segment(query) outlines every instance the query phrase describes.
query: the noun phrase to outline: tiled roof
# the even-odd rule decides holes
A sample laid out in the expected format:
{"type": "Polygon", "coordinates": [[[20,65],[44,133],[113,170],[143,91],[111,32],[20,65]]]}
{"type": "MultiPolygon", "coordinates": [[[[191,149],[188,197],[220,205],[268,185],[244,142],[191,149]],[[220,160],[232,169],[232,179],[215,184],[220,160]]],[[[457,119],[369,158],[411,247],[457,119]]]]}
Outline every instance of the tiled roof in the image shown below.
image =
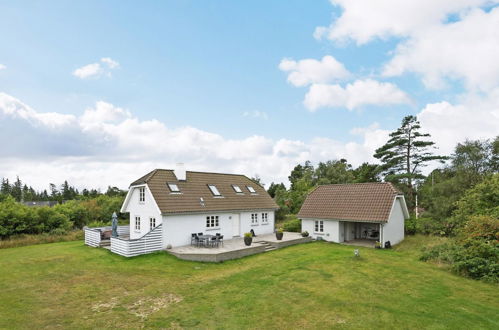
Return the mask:
{"type": "Polygon", "coordinates": [[[173,213],[196,212],[242,210],[271,209],[277,209],[278,207],[274,201],[268,194],[264,188],[252,181],[244,175],[213,173],[186,171],[186,181],[178,181],[173,170],[156,169],[135,181],[130,185],[147,184],[156,202],[162,213],[173,213]],[[176,183],[180,190],[180,194],[171,193],[166,183],[176,183]],[[222,196],[217,197],[213,195],[208,187],[209,183],[215,185],[222,196]],[[232,185],[238,185],[243,192],[238,194],[234,190],[232,185]],[[255,190],[257,194],[251,194],[245,186],[252,186],[255,190]],[[201,197],[205,203],[199,202],[201,197]]]}
{"type": "Polygon", "coordinates": [[[388,220],[395,197],[400,194],[391,183],[360,183],[356,184],[336,184],[319,186],[308,195],[301,208],[298,214],[298,218],[312,218],[363,221],[384,222],[388,220]]]}

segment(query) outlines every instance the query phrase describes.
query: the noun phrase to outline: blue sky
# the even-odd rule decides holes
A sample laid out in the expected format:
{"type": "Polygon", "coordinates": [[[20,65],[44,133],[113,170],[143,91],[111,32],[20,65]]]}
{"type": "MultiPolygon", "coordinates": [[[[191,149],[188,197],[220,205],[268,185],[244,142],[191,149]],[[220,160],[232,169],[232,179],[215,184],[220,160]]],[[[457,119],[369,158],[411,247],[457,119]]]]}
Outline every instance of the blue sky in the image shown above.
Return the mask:
{"type": "MultiPolygon", "coordinates": [[[[443,44],[440,40],[426,37],[421,30],[428,30],[428,34],[449,39],[451,23],[466,31],[490,29],[497,14],[494,1],[443,1],[435,6],[410,0],[422,13],[412,15],[399,6],[383,7],[382,0],[374,12],[367,1],[364,9],[354,7],[346,1],[303,1],[71,1],[0,1],[0,66],[0,91],[5,97],[3,116],[0,111],[0,127],[23,127],[24,133],[36,140],[85,140],[89,138],[45,129],[40,132],[40,126],[6,110],[9,103],[18,102],[38,113],[56,113],[81,117],[86,109],[98,109],[97,102],[104,102],[124,111],[140,123],[156,120],[169,130],[178,131],[188,127],[210,134],[220,135],[221,141],[236,141],[235,150],[252,149],[256,158],[260,151],[270,157],[253,167],[247,157],[214,156],[219,160],[211,162],[209,156],[191,157],[193,152],[167,151],[153,160],[144,155],[125,160],[122,164],[169,167],[175,162],[184,160],[195,169],[237,171],[250,175],[258,174],[268,181],[283,181],[290,167],[308,158],[315,162],[336,157],[347,157],[355,163],[370,161],[373,147],[368,141],[381,141],[388,131],[395,129],[406,114],[422,114],[430,131],[438,129],[444,119],[463,107],[471,114],[480,102],[490,104],[490,97],[499,83],[470,61],[469,53],[448,61],[426,51],[425,42],[443,44]],[[297,86],[287,78],[294,71],[279,69],[283,60],[320,60],[325,56],[331,56],[349,72],[348,78],[337,78],[334,72],[320,81],[313,77],[305,85],[297,86]],[[96,62],[103,72],[99,75],[82,79],[74,75],[75,70],[96,62]],[[360,84],[348,97],[352,103],[336,101],[349,85],[367,80],[376,81],[372,89],[360,84]],[[327,89],[314,97],[315,107],[304,101],[316,84],[327,89]],[[107,67],[101,58],[109,58],[120,65],[115,68],[107,67]],[[269,145],[243,141],[253,137],[264,139],[269,145]],[[281,151],[279,141],[293,141],[293,150],[288,146],[281,151]],[[269,162],[283,162],[265,174],[269,162]],[[380,84],[389,84],[389,92],[377,91],[380,84]],[[325,27],[322,37],[314,36],[317,27],[325,27]],[[375,94],[366,102],[362,94],[375,94]],[[492,21],[485,27],[475,21],[492,21]],[[474,14],[486,18],[473,20],[474,14]],[[395,19],[406,15],[411,19],[395,19]]],[[[74,160],[83,155],[77,144],[57,144],[30,152],[30,137],[14,148],[25,152],[3,155],[4,167],[0,167],[0,177],[18,175],[35,180],[35,174],[26,169],[40,160],[29,155],[40,152],[50,166],[62,161],[72,164],[70,168],[50,180],[57,181],[85,162],[110,162],[97,157],[74,160]]],[[[497,49],[494,36],[473,41],[479,44],[476,59],[486,65],[493,61],[479,49],[497,49]]],[[[457,140],[466,138],[457,123],[447,129],[456,134],[441,143],[446,152],[457,140]]],[[[469,133],[469,138],[493,136],[497,130],[493,127],[469,133]]],[[[111,153],[141,153],[136,149],[118,149],[107,146],[111,153]]],[[[174,133],[170,141],[148,141],[145,149],[157,143],[178,144],[174,133]]],[[[448,47],[459,49],[464,40],[455,39],[448,47]]],[[[141,175],[141,173],[128,173],[112,179],[117,180],[141,175]]],[[[87,135],[90,130],[80,124],[74,124],[87,135]]],[[[496,106],[487,106],[494,119],[496,106]]],[[[499,71],[496,64],[491,64],[491,72],[499,71]]],[[[74,175],[74,181],[83,180],[83,175],[74,175]]],[[[117,145],[127,144],[123,140],[116,140],[117,145]]],[[[304,69],[302,76],[312,74],[304,69]]],[[[202,138],[202,144],[211,138],[202,138]]]]}

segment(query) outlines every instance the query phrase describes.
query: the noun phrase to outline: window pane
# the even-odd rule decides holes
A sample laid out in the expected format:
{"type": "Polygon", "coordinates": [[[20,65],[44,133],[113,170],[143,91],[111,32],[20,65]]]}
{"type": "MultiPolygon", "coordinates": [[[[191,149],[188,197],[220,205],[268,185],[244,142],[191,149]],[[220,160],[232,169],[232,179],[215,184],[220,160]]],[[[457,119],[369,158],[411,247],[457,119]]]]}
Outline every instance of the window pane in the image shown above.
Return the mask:
{"type": "Polygon", "coordinates": [[[247,186],[248,191],[250,191],[252,193],[256,193],[255,189],[251,186],[247,186]]]}
{"type": "Polygon", "coordinates": [[[242,191],[240,187],[236,185],[232,185],[233,188],[236,193],[242,193],[242,191]]]}
{"type": "Polygon", "coordinates": [[[218,196],[220,196],[221,195],[219,191],[215,185],[208,185],[208,186],[210,189],[213,195],[218,196]]]}
{"type": "Polygon", "coordinates": [[[180,190],[177,184],[172,183],[168,183],[169,188],[171,192],[180,192],[180,190]]]}

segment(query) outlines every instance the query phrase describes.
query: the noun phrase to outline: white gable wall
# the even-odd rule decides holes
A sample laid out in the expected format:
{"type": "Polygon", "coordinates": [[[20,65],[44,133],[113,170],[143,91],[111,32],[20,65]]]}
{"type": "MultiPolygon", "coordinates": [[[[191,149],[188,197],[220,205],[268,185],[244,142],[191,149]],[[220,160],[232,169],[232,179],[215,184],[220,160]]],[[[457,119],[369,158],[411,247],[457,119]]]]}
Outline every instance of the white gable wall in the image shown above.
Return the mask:
{"type": "Polygon", "coordinates": [[[128,201],[128,202],[125,206],[125,212],[129,212],[130,222],[130,239],[140,238],[151,230],[149,218],[153,216],[156,220],[156,226],[162,223],[162,218],[158,208],[148,187],[145,184],[145,202],[139,202],[139,187],[132,187],[128,201]],[[135,217],[137,216],[141,217],[141,223],[140,230],[135,230],[135,217]]]}
{"type": "Polygon", "coordinates": [[[340,225],[340,221],[335,220],[331,220],[317,219],[319,221],[324,221],[324,233],[315,232],[315,219],[302,219],[302,231],[307,231],[311,237],[315,239],[319,238],[327,241],[339,243],[342,238],[342,235],[340,235],[340,226],[342,229],[342,224],[340,225]]]}
{"type": "Polygon", "coordinates": [[[390,217],[387,223],[383,224],[382,231],[381,243],[384,248],[385,242],[390,241],[391,245],[394,245],[400,242],[404,239],[404,225],[405,221],[404,214],[402,207],[402,202],[400,198],[395,198],[394,204],[393,204],[391,212],[390,217]]]}
{"type": "Polygon", "coordinates": [[[233,226],[233,221],[240,221],[239,230],[239,236],[243,236],[245,232],[249,232],[252,228],[256,235],[269,234],[274,232],[274,210],[265,211],[257,210],[256,211],[236,213],[212,212],[208,212],[204,214],[190,214],[168,215],[163,215],[163,244],[166,246],[170,245],[174,247],[189,245],[191,242],[191,233],[201,233],[215,235],[217,232],[224,236],[224,240],[232,239],[234,235],[233,226]],[[206,228],[206,216],[216,216],[219,215],[219,227],[215,228],[206,228]],[[251,213],[258,213],[259,225],[251,225],[251,213]],[[263,225],[261,222],[262,218],[262,213],[268,213],[268,224],[263,225]]]}

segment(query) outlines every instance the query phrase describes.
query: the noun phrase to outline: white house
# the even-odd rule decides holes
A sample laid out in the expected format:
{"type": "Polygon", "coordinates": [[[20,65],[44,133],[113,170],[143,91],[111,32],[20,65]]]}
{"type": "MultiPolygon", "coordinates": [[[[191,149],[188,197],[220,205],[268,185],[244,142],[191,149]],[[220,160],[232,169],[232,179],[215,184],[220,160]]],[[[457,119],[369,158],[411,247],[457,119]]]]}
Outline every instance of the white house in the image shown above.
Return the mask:
{"type": "Polygon", "coordinates": [[[320,238],[329,241],[338,243],[357,240],[372,242],[379,241],[383,247],[388,240],[393,246],[404,239],[404,222],[409,216],[404,197],[391,183],[360,183],[358,184],[336,184],[319,186],[308,195],[297,216],[302,220],[302,231],[308,231],[312,237],[316,239],[320,238]]]}
{"type": "MultiPolygon", "coordinates": [[[[129,213],[130,219],[130,241],[142,239],[154,231],[158,236],[161,231],[161,242],[162,248],[169,246],[175,247],[191,244],[191,233],[220,234],[226,239],[242,236],[245,232],[249,232],[253,229],[256,235],[273,233],[274,229],[274,213],[278,207],[263,187],[243,175],[186,171],[180,163],[176,170],[156,169],[132,183],[121,209],[121,213],[129,213]]],[[[115,239],[115,247],[120,242],[115,239]]],[[[113,240],[110,245],[113,251],[113,240]]]]}

